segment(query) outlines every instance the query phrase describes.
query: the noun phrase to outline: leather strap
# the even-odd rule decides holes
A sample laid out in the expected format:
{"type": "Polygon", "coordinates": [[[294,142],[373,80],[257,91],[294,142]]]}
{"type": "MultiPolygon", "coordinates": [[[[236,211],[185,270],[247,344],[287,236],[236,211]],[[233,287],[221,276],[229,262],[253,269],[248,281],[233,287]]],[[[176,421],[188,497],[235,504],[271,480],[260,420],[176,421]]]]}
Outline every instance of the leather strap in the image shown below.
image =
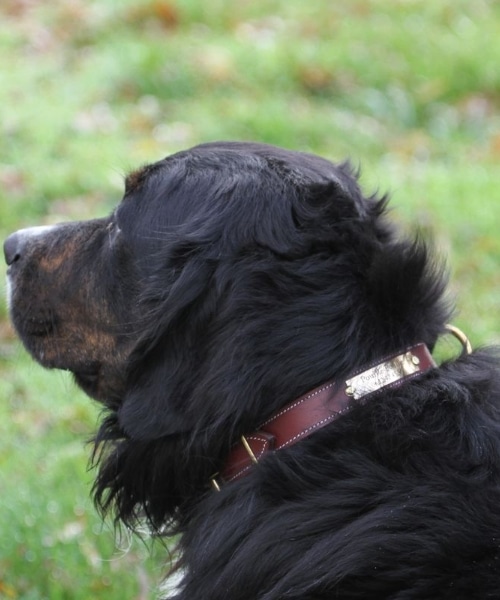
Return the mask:
{"type": "Polygon", "coordinates": [[[357,399],[364,399],[384,389],[396,388],[437,366],[425,344],[420,343],[369,365],[354,373],[347,379],[339,384],[334,381],[328,382],[316,388],[287,405],[261,425],[257,431],[242,437],[240,442],[233,447],[221,472],[212,478],[211,483],[218,492],[223,484],[234,481],[247,474],[250,470],[266,453],[282,449],[292,445],[333,421],[351,408],[357,399]]]}

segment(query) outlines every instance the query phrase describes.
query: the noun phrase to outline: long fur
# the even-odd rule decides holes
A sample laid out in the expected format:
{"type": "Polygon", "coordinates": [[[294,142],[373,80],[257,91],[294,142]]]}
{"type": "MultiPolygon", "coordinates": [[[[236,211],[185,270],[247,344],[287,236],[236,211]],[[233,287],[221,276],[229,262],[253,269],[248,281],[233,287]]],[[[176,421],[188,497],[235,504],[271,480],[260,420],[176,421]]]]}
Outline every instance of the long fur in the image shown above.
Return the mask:
{"type": "MultiPolygon", "coordinates": [[[[384,217],[386,199],[363,199],[347,164],[338,170],[347,183],[331,180],[331,167],[314,159],[304,166],[303,157],[262,157],[260,166],[227,177],[227,171],[241,169],[242,157],[221,155],[220,173],[212,164],[199,174],[192,169],[190,185],[176,188],[185,196],[202,193],[204,210],[175,241],[158,251],[158,271],[142,297],[146,307],[154,306],[154,315],[137,350],[128,401],[103,426],[101,440],[123,427],[128,437],[112,444],[96,484],[96,501],[107,510],[112,506],[120,520],[130,523],[145,514],[155,529],[182,534],[181,545],[186,574],[178,600],[330,598],[494,598],[498,593],[500,523],[499,519],[500,391],[497,359],[483,352],[452,362],[395,392],[387,392],[290,449],[266,457],[249,476],[214,493],[206,485],[239,434],[251,431],[282,405],[324,381],[344,375],[368,361],[419,340],[433,346],[449,315],[443,296],[446,280],[422,241],[398,240],[384,217]],[[167,295],[164,282],[174,267],[179,271],[167,295]]],[[[185,177],[188,170],[181,158],[169,168],[172,180],[185,177]]]]}
{"type": "Polygon", "coordinates": [[[500,598],[500,384],[498,356],[492,351],[478,351],[445,364],[396,390],[383,392],[292,447],[267,456],[243,479],[223,486],[219,494],[210,489],[210,477],[220,469],[233,443],[290,401],[329,379],[341,380],[359,366],[420,341],[433,348],[451,312],[445,299],[446,277],[424,241],[400,238],[386,217],[386,198],[364,197],[348,164],[336,165],[317,157],[260,145],[222,143],[205,145],[176,155],[131,175],[117,219],[129,245],[124,261],[137,276],[139,328],[129,363],[125,395],[109,407],[95,442],[99,471],[94,490],[97,505],[131,527],[146,520],[156,533],[180,535],[181,566],[186,570],[176,600],[457,599],[500,598]]]}

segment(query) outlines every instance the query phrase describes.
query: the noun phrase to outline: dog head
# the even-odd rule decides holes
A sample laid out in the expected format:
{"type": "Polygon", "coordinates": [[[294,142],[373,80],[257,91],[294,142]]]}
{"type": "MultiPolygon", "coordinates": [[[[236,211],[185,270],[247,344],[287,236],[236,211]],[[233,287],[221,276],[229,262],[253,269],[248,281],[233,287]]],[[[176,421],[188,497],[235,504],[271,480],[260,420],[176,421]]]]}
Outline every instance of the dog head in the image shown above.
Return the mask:
{"type": "Polygon", "coordinates": [[[278,408],[313,387],[405,345],[421,340],[432,347],[447,317],[441,299],[443,279],[429,263],[424,244],[398,240],[384,215],[385,199],[363,197],[352,169],[309,155],[256,144],[220,143],[203,145],[172,156],[132,173],[127,179],[124,198],[109,218],[17,231],[6,240],[4,248],[9,270],[11,318],[28,351],[44,366],[71,370],[79,386],[110,409],[97,440],[109,443],[96,489],[103,505],[116,504],[120,518],[127,520],[144,508],[153,523],[162,524],[178,507],[203,491],[207,481],[237,437],[254,428],[278,408]]]}

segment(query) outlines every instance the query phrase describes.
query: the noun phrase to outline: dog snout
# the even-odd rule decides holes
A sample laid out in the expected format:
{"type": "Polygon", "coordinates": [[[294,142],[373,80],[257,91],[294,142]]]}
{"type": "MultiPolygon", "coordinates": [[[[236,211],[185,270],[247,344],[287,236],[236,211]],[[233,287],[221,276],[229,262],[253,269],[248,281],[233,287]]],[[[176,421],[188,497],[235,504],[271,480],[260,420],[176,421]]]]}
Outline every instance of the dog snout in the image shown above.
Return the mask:
{"type": "Polygon", "coordinates": [[[19,230],[10,235],[4,242],[4,255],[7,265],[10,266],[22,259],[28,249],[30,243],[36,238],[44,235],[55,228],[52,226],[38,226],[19,230]]]}
{"type": "Polygon", "coordinates": [[[8,237],[5,241],[3,246],[4,252],[5,261],[9,267],[10,266],[21,258],[22,252],[22,238],[19,234],[19,232],[15,232],[8,237]]]}

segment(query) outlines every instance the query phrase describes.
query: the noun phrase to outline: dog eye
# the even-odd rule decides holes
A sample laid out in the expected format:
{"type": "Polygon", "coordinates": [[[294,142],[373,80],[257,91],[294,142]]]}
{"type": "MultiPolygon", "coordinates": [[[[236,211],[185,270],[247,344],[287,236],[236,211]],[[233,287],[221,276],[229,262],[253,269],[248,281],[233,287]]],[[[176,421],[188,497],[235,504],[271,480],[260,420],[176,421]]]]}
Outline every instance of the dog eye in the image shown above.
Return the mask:
{"type": "Polygon", "coordinates": [[[121,231],[119,227],[115,221],[111,221],[107,226],[106,229],[108,233],[111,242],[114,241],[117,236],[121,231]]]}

